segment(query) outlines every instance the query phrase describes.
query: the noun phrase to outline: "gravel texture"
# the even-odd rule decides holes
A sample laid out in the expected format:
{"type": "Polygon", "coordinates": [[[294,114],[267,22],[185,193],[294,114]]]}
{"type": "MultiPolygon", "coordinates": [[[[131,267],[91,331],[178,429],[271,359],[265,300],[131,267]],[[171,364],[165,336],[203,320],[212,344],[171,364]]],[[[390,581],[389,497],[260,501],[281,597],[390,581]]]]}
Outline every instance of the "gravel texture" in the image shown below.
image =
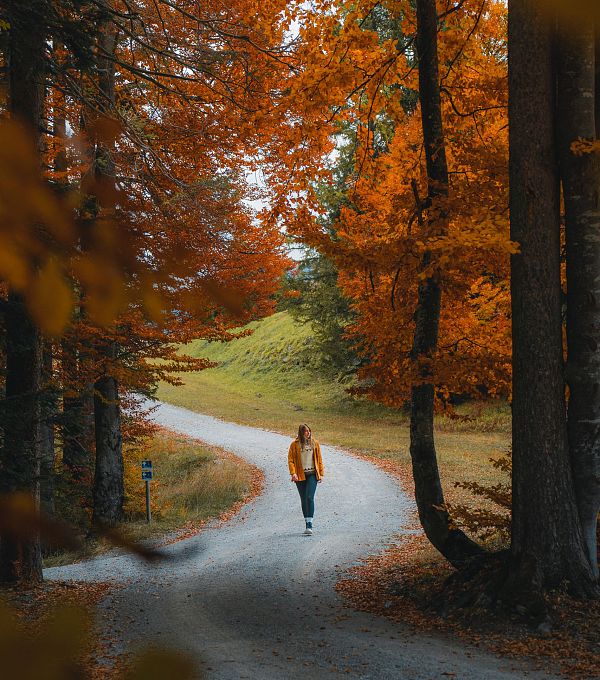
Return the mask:
{"type": "Polygon", "coordinates": [[[499,680],[552,677],[509,660],[497,658],[457,641],[414,633],[408,627],[345,607],[334,589],[338,575],[365,555],[381,551],[392,536],[408,526],[413,504],[393,479],[374,466],[332,447],[322,446],[326,479],[317,487],[314,535],[305,537],[299,497],[287,471],[287,452],[291,437],[230,423],[162,403],[153,416],[163,426],[232,451],[264,470],[265,491],[224,526],[213,522],[201,534],[164,548],[170,559],[152,567],[129,555],[116,555],[45,571],[48,578],[100,581],[109,580],[124,584],[103,602],[100,618],[105,636],[120,640],[114,651],[132,650],[148,643],[172,646],[192,654],[209,679],[277,680],[338,677],[340,673],[363,679],[428,680],[455,678],[462,680],[499,680]]]}

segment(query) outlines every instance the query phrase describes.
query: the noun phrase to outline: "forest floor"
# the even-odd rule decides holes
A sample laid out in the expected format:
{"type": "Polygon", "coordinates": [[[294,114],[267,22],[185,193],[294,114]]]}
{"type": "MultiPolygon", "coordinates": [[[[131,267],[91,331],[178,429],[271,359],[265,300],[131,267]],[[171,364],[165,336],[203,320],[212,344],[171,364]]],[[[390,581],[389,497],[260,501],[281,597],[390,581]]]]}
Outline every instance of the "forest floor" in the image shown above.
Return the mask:
{"type": "MultiPolygon", "coordinates": [[[[447,600],[446,583],[454,571],[447,562],[432,546],[421,531],[411,535],[399,535],[379,554],[370,556],[354,567],[335,585],[356,609],[412,625],[415,629],[429,633],[436,631],[454,636],[477,647],[481,647],[510,658],[528,658],[535,661],[535,668],[558,667],[565,677],[575,680],[595,680],[600,677],[600,602],[583,602],[575,600],[559,590],[546,599],[552,625],[550,629],[536,630],[514,612],[475,606],[456,608],[441,605],[447,600]]],[[[414,486],[410,466],[371,456],[363,456],[396,478],[407,493],[414,497],[414,486]]],[[[461,498],[462,490],[455,489],[454,502],[469,502],[468,498],[461,498]]],[[[412,528],[420,528],[416,511],[412,515],[412,528]]]]}

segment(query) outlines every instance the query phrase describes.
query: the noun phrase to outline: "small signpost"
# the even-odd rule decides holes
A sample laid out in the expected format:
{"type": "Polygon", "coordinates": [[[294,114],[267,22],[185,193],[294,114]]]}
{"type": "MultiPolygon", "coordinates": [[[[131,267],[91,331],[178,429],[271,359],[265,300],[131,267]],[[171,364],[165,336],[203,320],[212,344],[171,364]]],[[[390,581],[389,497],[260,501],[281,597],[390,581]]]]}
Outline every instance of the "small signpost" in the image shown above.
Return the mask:
{"type": "Polygon", "coordinates": [[[150,493],[150,482],[153,477],[153,469],[151,460],[146,459],[141,461],[141,474],[142,478],[145,482],[146,500],[146,509],[147,521],[150,522],[152,518],[151,516],[150,493]]]}

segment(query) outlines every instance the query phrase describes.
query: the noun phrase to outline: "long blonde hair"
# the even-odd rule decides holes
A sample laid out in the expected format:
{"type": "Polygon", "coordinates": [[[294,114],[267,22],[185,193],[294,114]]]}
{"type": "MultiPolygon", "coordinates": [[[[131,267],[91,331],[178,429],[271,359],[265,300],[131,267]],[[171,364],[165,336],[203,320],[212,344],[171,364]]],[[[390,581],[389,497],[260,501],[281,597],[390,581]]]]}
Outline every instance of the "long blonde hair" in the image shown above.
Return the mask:
{"type": "Polygon", "coordinates": [[[312,431],[310,427],[306,424],[302,424],[299,426],[298,433],[298,437],[300,441],[301,445],[305,445],[306,441],[304,438],[304,428],[308,429],[312,437],[312,431]]]}

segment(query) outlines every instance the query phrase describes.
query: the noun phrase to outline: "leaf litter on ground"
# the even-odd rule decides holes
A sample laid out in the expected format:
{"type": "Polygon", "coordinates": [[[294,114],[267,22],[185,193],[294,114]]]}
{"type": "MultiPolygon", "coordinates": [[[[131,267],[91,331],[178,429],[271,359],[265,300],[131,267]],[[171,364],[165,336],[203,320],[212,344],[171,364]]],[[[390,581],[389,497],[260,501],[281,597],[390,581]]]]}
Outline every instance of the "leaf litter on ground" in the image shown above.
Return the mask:
{"type": "MultiPolygon", "coordinates": [[[[552,628],[537,632],[515,614],[498,608],[493,609],[483,606],[439,609],[436,605],[449,577],[454,571],[442,556],[438,554],[421,531],[415,510],[412,525],[404,528],[417,533],[398,535],[383,553],[365,558],[362,563],[346,571],[335,587],[355,609],[381,615],[409,626],[416,630],[456,636],[466,644],[484,648],[498,655],[516,659],[525,659],[537,668],[548,668],[574,680],[597,680],[600,676],[600,601],[584,602],[575,600],[561,589],[548,596],[549,609],[552,613],[552,628]]],[[[367,459],[397,479],[408,495],[415,495],[412,474],[408,465],[355,452],[357,456],[367,459]]],[[[458,488],[452,492],[453,500],[469,502],[467,490],[458,488]]]]}

